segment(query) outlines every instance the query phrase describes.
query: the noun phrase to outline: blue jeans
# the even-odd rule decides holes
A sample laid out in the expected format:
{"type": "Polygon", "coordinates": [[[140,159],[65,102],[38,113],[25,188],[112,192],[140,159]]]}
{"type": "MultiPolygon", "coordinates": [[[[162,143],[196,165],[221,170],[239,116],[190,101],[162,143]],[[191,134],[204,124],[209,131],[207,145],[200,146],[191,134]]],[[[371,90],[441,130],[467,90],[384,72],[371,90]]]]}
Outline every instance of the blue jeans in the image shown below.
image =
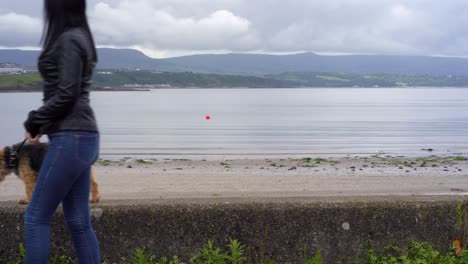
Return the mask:
{"type": "Polygon", "coordinates": [[[99,245],[94,231],[91,224],[89,201],[91,165],[97,160],[99,149],[99,136],[98,132],[78,131],[62,131],[50,135],[48,150],[42,165],[31,200],[25,212],[25,238],[26,264],[47,264],[50,252],[50,225],[52,217],[58,206],[62,203],[63,212],[70,232],[77,255],[79,263],[94,264],[100,263],[99,245]]]}

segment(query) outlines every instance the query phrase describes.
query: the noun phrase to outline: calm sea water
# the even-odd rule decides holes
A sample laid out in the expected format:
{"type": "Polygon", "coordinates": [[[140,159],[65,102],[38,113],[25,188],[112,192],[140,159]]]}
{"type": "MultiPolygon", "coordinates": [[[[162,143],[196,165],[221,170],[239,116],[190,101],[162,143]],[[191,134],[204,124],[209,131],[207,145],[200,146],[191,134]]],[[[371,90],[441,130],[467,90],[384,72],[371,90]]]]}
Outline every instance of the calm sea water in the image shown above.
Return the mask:
{"type": "MultiPolygon", "coordinates": [[[[433,148],[436,154],[468,154],[468,88],[342,88],[336,89],[314,88],[310,89],[201,89],[179,90],[156,90],[145,92],[96,92],[92,94],[92,101],[102,134],[101,153],[105,156],[174,156],[221,155],[228,154],[301,156],[319,154],[364,154],[383,153],[405,155],[428,155],[422,148],[433,148]],[[205,120],[205,115],[210,115],[212,120],[205,120]]],[[[23,132],[22,124],[28,112],[41,104],[41,93],[0,94],[1,130],[0,145],[8,145],[22,140],[23,132]]]]}

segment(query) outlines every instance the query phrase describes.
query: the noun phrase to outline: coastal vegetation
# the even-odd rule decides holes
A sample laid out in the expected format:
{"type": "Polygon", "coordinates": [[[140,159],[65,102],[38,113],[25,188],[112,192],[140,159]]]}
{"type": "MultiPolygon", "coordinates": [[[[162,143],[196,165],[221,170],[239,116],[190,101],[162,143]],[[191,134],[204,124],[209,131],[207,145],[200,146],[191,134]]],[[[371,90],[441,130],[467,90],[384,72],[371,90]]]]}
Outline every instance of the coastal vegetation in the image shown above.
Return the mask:
{"type": "MultiPolygon", "coordinates": [[[[162,72],[114,70],[112,71],[101,71],[96,73],[94,79],[95,86],[100,88],[111,87],[115,90],[123,89],[142,88],[189,88],[193,87],[206,88],[287,88],[310,87],[423,87],[468,87],[468,76],[450,76],[414,75],[374,74],[370,75],[330,73],[302,72],[292,72],[260,76],[234,75],[210,74],[187,72],[162,72]]],[[[0,91],[17,92],[35,90],[40,91],[41,77],[37,74],[0,75],[0,91]]]]}
{"type": "Polygon", "coordinates": [[[283,88],[306,87],[419,87],[423,86],[432,87],[468,87],[468,76],[442,76],[420,75],[403,75],[381,74],[370,75],[352,74],[328,73],[300,72],[294,72],[261,76],[231,75],[209,74],[186,72],[166,72],[134,71],[114,71],[109,74],[97,74],[94,79],[97,86],[109,86],[113,87],[118,86],[133,85],[153,85],[161,87],[198,87],[207,88],[240,87],[263,88],[283,88]]]}
{"type": "Polygon", "coordinates": [[[438,75],[440,76],[430,75],[408,75],[386,74],[371,74],[367,75],[359,74],[322,73],[304,72],[290,72],[273,75],[266,75],[266,77],[271,78],[298,83],[302,86],[309,87],[383,87],[468,87],[468,77],[464,76],[438,75]]]}
{"type": "Polygon", "coordinates": [[[108,86],[112,87],[130,85],[153,85],[161,87],[195,87],[212,88],[235,87],[267,88],[271,87],[291,87],[296,86],[289,81],[287,81],[271,78],[251,76],[226,75],[212,74],[205,74],[186,72],[179,73],[177,72],[164,72],[164,73],[144,71],[116,71],[111,74],[96,74],[94,79],[96,86],[108,86]]]}
{"type": "Polygon", "coordinates": [[[27,87],[37,85],[41,82],[41,77],[37,74],[19,74],[11,75],[4,74],[0,75],[0,88],[3,87],[14,87],[20,89],[23,87],[27,87]]]}

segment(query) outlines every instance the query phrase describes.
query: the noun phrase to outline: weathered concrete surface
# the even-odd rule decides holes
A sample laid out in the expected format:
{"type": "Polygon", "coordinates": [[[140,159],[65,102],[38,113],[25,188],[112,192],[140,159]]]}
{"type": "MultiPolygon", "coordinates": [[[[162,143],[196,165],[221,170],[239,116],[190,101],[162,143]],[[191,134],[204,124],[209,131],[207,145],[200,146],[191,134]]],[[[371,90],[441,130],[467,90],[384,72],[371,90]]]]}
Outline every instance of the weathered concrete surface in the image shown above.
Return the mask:
{"type": "MultiPolygon", "coordinates": [[[[167,200],[105,201],[93,207],[93,222],[101,246],[102,258],[112,262],[118,262],[122,256],[130,256],[136,247],[145,247],[159,256],[169,256],[176,255],[186,260],[195,253],[198,248],[209,239],[213,239],[217,245],[226,245],[231,237],[238,239],[248,247],[249,256],[254,260],[260,261],[271,258],[283,263],[301,263],[304,258],[304,253],[311,257],[319,248],[327,264],[365,254],[366,245],[372,244],[378,249],[393,242],[402,247],[412,240],[427,241],[440,250],[446,251],[452,241],[459,235],[468,241],[468,196],[435,197],[396,196],[381,196],[379,197],[318,197],[296,198],[228,198],[167,200]],[[462,205],[464,215],[457,214],[455,207],[462,205]],[[460,226],[458,220],[464,220],[460,226]]],[[[23,217],[24,207],[11,203],[0,203],[0,264],[17,256],[18,244],[23,240],[23,217]]],[[[58,213],[52,225],[53,253],[74,255],[62,215],[58,213]]]]}

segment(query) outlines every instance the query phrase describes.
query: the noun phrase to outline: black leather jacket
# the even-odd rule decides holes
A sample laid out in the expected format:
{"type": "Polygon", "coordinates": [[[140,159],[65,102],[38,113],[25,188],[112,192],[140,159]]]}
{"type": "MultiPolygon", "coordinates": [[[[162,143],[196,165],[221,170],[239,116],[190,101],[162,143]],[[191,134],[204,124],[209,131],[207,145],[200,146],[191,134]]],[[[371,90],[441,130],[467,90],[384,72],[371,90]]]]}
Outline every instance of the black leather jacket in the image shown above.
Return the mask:
{"type": "Polygon", "coordinates": [[[60,131],[67,130],[98,131],[94,114],[90,104],[89,96],[92,76],[95,65],[91,41],[86,32],[80,28],[72,28],[62,34],[49,50],[44,54],[39,57],[38,67],[44,81],[43,88],[43,99],[44,105],[37,110],[30,112],[28,118],[24,124],[25,128],[33,137],[39,134],[50,134],[60,131]]]}

